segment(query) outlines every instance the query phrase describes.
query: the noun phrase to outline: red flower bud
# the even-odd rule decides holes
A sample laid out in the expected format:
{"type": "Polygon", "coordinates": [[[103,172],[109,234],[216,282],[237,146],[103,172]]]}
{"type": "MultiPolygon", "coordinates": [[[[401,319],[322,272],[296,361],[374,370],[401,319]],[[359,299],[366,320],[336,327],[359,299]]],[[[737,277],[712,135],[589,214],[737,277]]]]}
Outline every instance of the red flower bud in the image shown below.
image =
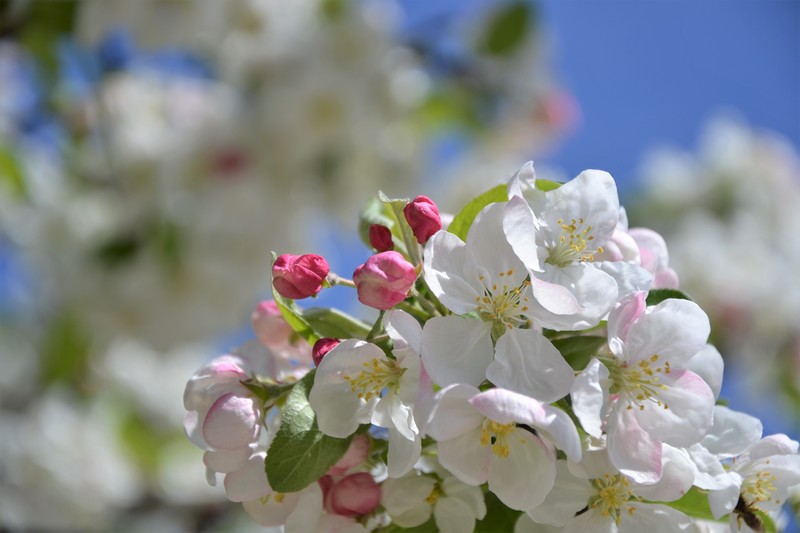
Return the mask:
{"type": "Polygon", "coordinates": [[[331,487],[327,495],[330,509],[336,514],[347,517],[353,517],[365,515],[373,511],[380,502],[380,488],[370,473],[360,472],[348,476],[340,480],[331,487]]]}
{"type": "Polygon", "coordinates": [[[315,366],[318,367],[324,356],[340,343],[340,340],[332,338],[321,338],[316,341],[312,349],[312,356],[315,366]]]}
{"type": "Polygon", "coordinates": [[[404,214],[406,219],[412,230],[414,235],[420,244],[424,245],[430,237],[442,228],[442,224],[437,205],[432,200],[425,196],[420,195],[410,202],[404,208],[404,214]]]}
{"type": "Polygon", "coordinates": [[[356,269],[353,275],[353,280],[356,285],[359,301],[368,306],[383,310],[387,310],[405,299],[416,279],[416,273],[414,268],[400,253],[393,251],[386,251],[374,255],[356,269]]]}
{"type": "Polygon", "coordinates": [[[371,224],[369,228],[369,237],[371,246],[379,252],[389,251],[394,249],[394,243],[393,245],[391,230],[385,226],[378,224],[371,224]]]}
{"type": "Polygon", "coordinates": [[[306,254],[299,256],[288,254],[283,254],[277,258],[272,268],[273,284],[278,293],[287,298],[300,299],[315,295],[320,292],[323,282],[330,271],[330,267],[324,258],[315,254],[306,254]]]}

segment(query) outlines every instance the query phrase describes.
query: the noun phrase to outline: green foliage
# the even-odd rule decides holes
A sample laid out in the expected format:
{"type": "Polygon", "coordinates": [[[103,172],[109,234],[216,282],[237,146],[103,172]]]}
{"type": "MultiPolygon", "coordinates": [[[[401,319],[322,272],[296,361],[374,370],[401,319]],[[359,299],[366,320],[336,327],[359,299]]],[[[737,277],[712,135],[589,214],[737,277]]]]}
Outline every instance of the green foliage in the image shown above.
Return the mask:
{"type": "Polygon", "coordinates": [[[653,306],[658,304],[667,299],[677,299],[692,300],[686,294],[679,290],[673,289],[652,289],[649,293],[646,299],[646,306],[653,306]]]}
{"type": "Polygon", "coordinates": [[[449,232],[465,241],[468,232],[476,216],[483,208],[492,203],[499,202],[503,202],[508,200],[507,189],[505,185],[498,185],[478,196],[466,204],[454,218],[448,228],[449,232]]]}
{"type": "Polygon", "coordinates": [[[73,315],[67,312],[63,312],[53,318],[46,332],[41,349],[42,358],[41,375],[43,383],[47,385],[56,382],[69,382],[80,386],[86,374],[91,345],[91,337],[73,315]]]}
{"type": "Polygon", "coordinates": [[[693,486],[683,497],[678,500],[665,504],[671,507],[682,512],[688,516],[701,519],[714,521],[715,519],[710,509],[707,493],[693,486]]]}
{"type": "Polygon", "coordinates": [[[0,146],[0,184],[4,185],[13,195],[19,198],[24,198],[26,194],[26,186],[24,177],[17,161],[12,151],[4,146],[0,146]]]}
{"type": "Polygon", "coordinates": [[[557,339],[551,341],[574,370],[581,370],[585,368],[588,363],[601,347],[605,345],[607,341],[606,337],[594,336],[576,336],[557,339]]]}
{"type": "Polygon", "coordinates": [[[357,319],[346,313],[334,308],[310,308],[302,312],[302,317],[318,336],[343,339],[350,338],[356,338],[365,339],[370,331],[370,326],[362,321],[357,319]]]}
{"type": "Polygon", "coordinates": [[[294,385],[282,409],[281,425],[268,450],[265,465],[266,474],[270,485],[276,492],[298,492],[320,478],[345,454],[352,437],[341,439],[328,436],[319,431],[315,414],[308,401],[308,395],[313,385],[315,373],[314,369],[294,385]]]}
{"type": "Polygon", "coordinates": [[[536,189],[546,192],[554,190],[560,187],[562,183],[550,180],[536,178],[535,185],[536,189]]]}
{"type": "Polygon", "coordinates": [[[359,216],[359,235],[364,243],[371,248],[369,236],[369,228],[371,224],[379,224],[390,229],[395,250],[407,256],[409,251],[408,242],[416,246],[416,241],[411,240],[413,236],[403,214],[403,210],[409,199],[390,199],[380,191],[379,196],[370,198],[362,209],[359,216]]]}
{"type": "Polygon", "coordinates": [[[18,38],[20,42],[37,60],[44,67],[47,74],[54,77],[57,67],[57,44],[60,39],[73,32],[75,18],[77,7],[77,0],[41,0],[39,1],[31,2],[28,13],[19,29],[18,38]]]}
{"type": "Polygon", "coordinates": [[[485,517],[476,523],[475,533],[494,533],[504,531],[513,531],[516,523],[522,512],[508,508],[491,492],[484,493],[487,509],[487,513],[485,517]]]}
{"type": "Polygon", "coordinates": [[[753,513],[758,519],[760,521],[764,531],[767,533],[777,533],[778,531],[777,526],[773,519],[769,515],[764,512],[760,510],[754,510],[753,513]]]}
{"type": "Polygon", "coordinates": [[[487,28],[482,40],[479,45],[479,51],[495,56],[508,56],[513,54],[524,42],[531,26],[534,21],[534,14],[531,2],[519,1],[510,3],[495,12],[487,24],[487,28]]]}

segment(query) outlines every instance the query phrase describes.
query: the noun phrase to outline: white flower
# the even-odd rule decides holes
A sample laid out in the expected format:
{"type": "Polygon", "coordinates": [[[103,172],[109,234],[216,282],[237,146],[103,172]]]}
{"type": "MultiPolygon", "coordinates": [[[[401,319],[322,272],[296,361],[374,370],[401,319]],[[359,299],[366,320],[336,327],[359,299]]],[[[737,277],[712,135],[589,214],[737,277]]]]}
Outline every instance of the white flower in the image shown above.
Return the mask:
{"type": "Polygon", "coordinates": [[[614,180],[607,172],[588,170],[556,189],[545,193],[532,188],[535,179],[531,169],[526,172],[520,171],[509,185],[511,197],[507,205],[503,224],[508,241],[523,262],[533,278],[568,289],[580,309],[566,313],[557,310],[548,293],[535,294],[538,300],[534,305],[547,315],[546,327],[564,330],[584,329],[596,325],[606,314],[617,299],[623,297],[632,290],[647,290],[653,277],[634,262],[603,260],[604,246],[611,240],[619,221],[620,209],[614,180]]]}
{"type": "Polygon", "coordinates": [[[441,386],[463,383],[477,386],[487,378],[500,386],[533,396],[543,401],[554,401],[566,395],[574,378],[572,370],[555,347],[532,326],[540,327],[531,311],[532,291],[525,268],[506,241],[502,228],[503,204],[491,204],[479,213],[469,230],[466,243],[447,231],[439,231],[426,244],[424,258],[425,280],[438,299],[453,312],[461,315],[471,313],[478,317],[453,316],[435,317],[425,323],[422,341],[422,359],[433,380],[441,386]]]}
{"type": "Polygon", "coordinates": [[[414,527],[425,523],[433,513],[438,530],[444,533],[471,533],[475,527],[475,521],[483,518],[487,514],[482,490],[478,487],[464,484],[446,473],[440,481],[433,477],[410,473],[402,478],[388,479],[382,485],[382,504],[396,525],[406,528],[414,527]]]}
{"type": "Polygon", "coordinates": [[[609,316],[608,329],[610,354],[593,359],[575,381],[572,392],[573,407],[585,431],[598,438],[603,430],[607,433],[609,454],[612,462],[624,474],[639,482],[654,482],[661,478],[661,442],[680,447],[686,447],[700,441],[711,427],[715,396],[707,383],[698,375],[686,369],[687,362],[705,347],[710,328],[706,314],[695,304],[687,300],[668,299],[646,310],[643,292],[626,298],[609,316]]]}
{"type": "Polygon", "coordinates": [[[330,436],[343,438],[353,434],[360,424],[370,423],[389,429],[389,449],[388,464],[390,477],[398,477],[409,471],[419,457],[421,448],[420,432],[414,414],[414,408],[420,388],[421,364],[418,349],[421,328],[413,317],[402,311],[387,312],[388,331],[402,348],[394,351],[395,359],[391,359],[377,346],[362,340],[348,339],[339,344],[323,358],[317,370],[309,401],[316,415],[320,430],[330,436]]]}
{"type": "Polygon", "coordinates": [[[504,504],[514,509],[524,510],[539,504],[550,490],[555,473],[553,443],[570,457],[579,460],[581,453],[580,444],[575,426],[567,414],[561,410],[514,392],[496,388],[483,392],[469,385],[457,384],[443,389],[437,395],[437,402],[428,425],[428,433],[437,440],[440,464],[461,481],[471,485],[479,485],[488,481],[489,488],[504,504]]]}
{"type": "Polygon", "coordinates": [[[562,527],[565,533],[576,533],[586,531],[614,533],[638,533],[642,532],[665,533],[691,530],[692,522],[686,515],[665,505],[646,503],[650,500],[671,501],[679,498],[691,485],[689,462],[679,451],[672,449],[665,454],[664,479],[655,485],[639,485],[622,475],[609,460],[605,449],[586,451],[580,464],[558,461],[556,466],[557,472],[554,487],[541,505],[526,512],[534,522],[562,527]]]}

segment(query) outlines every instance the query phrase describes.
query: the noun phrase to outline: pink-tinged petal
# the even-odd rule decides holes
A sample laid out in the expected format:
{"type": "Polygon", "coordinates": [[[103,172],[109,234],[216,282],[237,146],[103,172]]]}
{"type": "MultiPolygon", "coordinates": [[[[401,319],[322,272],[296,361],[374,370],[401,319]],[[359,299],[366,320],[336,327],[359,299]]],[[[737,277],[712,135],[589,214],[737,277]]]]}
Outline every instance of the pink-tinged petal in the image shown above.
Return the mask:
{"type": "Polygon", "coordinates": [[[476,386],[484,381],[486,369],[493,359],[494,351],[491,338],[491,323],[455,316],[433,317],[425,323],[422,335],[422,359],[426,369],[434,382],[443,387],[456,383],[464,383],[476,386]]]}
{"type": "Polygon", "coordinates": [[[645,400],[634,405],[633,411],[641,427],[655,437],[673,446],[687,447],[700,441],[711,427],[713,420],[714,394],[702,378],[689,371],[682,371],[663,376],[660,383],[666,388],[658,391],[657,398],[660,403],[645,400]]]}
{"type": "MultiPolygon", "coordinates": [[[[200,417],[198,411],[189,411],[184,418],[184,430],[187,437],[193,444],[200,448],[205,449],[209,447],[203,438],[202,433],[202,427],[200,423],[200,417]]],[[[204,419],[207,411],[202,414],[204,419]]]]}
{"type": "MultiPolygon", "coordinates": [[[[637,292],[621,300],[609,314],[608,321],[608,338],[617,340],[622,344],[626,343],[628,333],[632,324],[644,314],[646,309],[646,292],[637,292]]],[[[610,346],[615,354],[620,355],[619,344],[610,342],[610,346]]]]}
{"type": "Polygon", "coordinates": [[[509,450],[508,456],[504,457],[492,454],[488,482],[489,489],[508,507],[523,511],[540,505],[553,486],[555,478],[555,465],[538,437],[525,430],[517,429],[506,437],[509,450]]]}
{"type": "Polygon", "coordinates": [[[670,289],[678,289],[679,285],[679,278],[676,271],[671,268],[667,268],[656,273],[653,280],[652,287],[654,289],[659,289],[663,288],[670,289]]]}
{"type": "Polygon", "coordinates": [[[423,269],[425,280],[434,295],[450,310],[460,314],[472,311],[475,307],[475,297],[483,296],[483,288],[476,276],[467,273],[465,269],[470,266],[466,244],[456,236],[446,231],[440,231],[429,240],[425,247],[423,269]]]}
{"type": "Polygon", "coordinates": [[[580,312],[584,309],[578,302],[577,297],[565,286],[543,280],[532,276],[530,281],[532,293],[537,302],[546,311],[555,315],[574,315],[580,312]]]}
{"type": "Polygon", "coordinates": [[[345,454],[328,472],[329,475],[340,475],[363,464],[368,458],[370,447],[370,438],[366,435],[358,435],[352,439],[345,454]]]}
{"type": "Polygon", "coordinates": [[[701,377],[707,383],[714,393],[715,399],[719,397],[723,378],[724,362],[722,357],[718,350],[711,344],[707,344],[687,362],[684,368],[693,372],[701,377]]]}
{"type": "Polygon", "coordinates": [[[481,392],[477,388],[464,384],[457,384],[442,389],[435,397],[431,414],[427,427],[427,434],[439,441],[449,440],[474,430],[482,424],[485,417],[469,404],[469,399],[481,392]]]}
{"type": "Polygon", "coordinates": [[[581,447],[579,437],[574,424],[568,415],[561,410],[524,395],[498,388],[494,388],[481,393],[471,398],[468,402],[485,417],[502,424],[515,423],[527,424],[538,430],[543,431],[552,438],[557,447],[563,451],[573,460],[580,460],[581,454],[581,447]]]}
{"type": "Polygon", "coordinates": [[[762,436],[763,426],[760,420],[750,415],[744,413],[733,411],[723,406],[714,406],[713,425],[701,442],[702,446],[709,452],[721,458],[732,458],[742,454],[756,444],[762,436]]]}
{"type": "MultiPolygon", "coordinates": [[[[608,274],[590,265],[581,263],[566,266],[562,268],[546,264],[543,273],[537,276],[546,282],[562,286],[568,289],[575,298],[581,308],[579,312],[566,315],[551,313],[535,299],[531,303],[531,315],[537,319],[537,323],[543,327],[562,331],[579,330],[595,326],[605,317],[617,300],[618,290],[616,281],[608,274]]],[[[533,289],[536,296],[536,285],[533,289]]]]}
{"type": "Polygon", "coordinates": [[[609,376],[609,371],[598,359],[593,358],[587,366],[575,379],[571,393],[572,407],[582,426],[589,435],[598,438],[602,435],[602,428],[604,416],[608,403],[608,391],[603,389],[602,384],[609,376]]]}
{"type": "Polygon", "coordinates": [[[479,485],[487,481],[489,474],[489,463],[493,456],[490,448],[481,445],[481,431],[479,427],[455,438],[438,441],[438,455],[440,464],[462,482],[471,485],[479,485]]]}
{"type": "Polygon", "coordinates": [[[558,527],[562,527],[574,519],[577,513],[584,509],[589,501],[594,495],[596,491],[588,480],[575,477],[569,470],[565,461],[556,461],[556,476],[553,488],[544,500],[542,504],[527,511],[528,516],[538,523],[546,524],[558,527]]]}
{"type": "Polygon", "coordinates": [[[628,360],[632,362],[642,359],[647,359],[656,354],[663,360],[671,361],[673,367],[686,364],[692,357],[705,347],[710,331],[710,325],[706,313],[694,302],[681,299],[667,299],[651,309],[631,326],[628,332],[627,343],[628,360]]]}
{"type": "Polygon", "coordinates": [[[392,478],[397,478],[402,476],[409,472],[420,458],[421,450],[421,439],[419,435],[414,435],[413,439],[409,440],[396,429],[390,427],[389,432],[388,459],[387,457],[388,475],[392,478]]]}
{"type": "Polygon", "coordinates": [[[534,214],[527,202],[520,196],[512,196],[504,208],[503,219],[503,229],[505,237],[516,255],[522,262],[528,270],[536,272],[541,271],[541,265],[539,255],[541,248],[537,246],[535,237],[538,230],[538,224],[534,214]]]}
{"type": "Polygon", "coordinates": [[[245,447],[234,450],[206,451],[203,456],[203,461],[207,468],[215,472],[224,473],[231,473],[241,468],[246,465],[252,453],[251,447],[245,447]]]}
{"type": "Polygon", "coordinates": [[[365,515],[371,513],[380,502],[380,488],[371,474],[367,472],[360,472],[349,475],[338,481],[331,488],[325,500],[333,513],[347,517],[353,517],[365,515]]]}
{"type": "Polygon", "coordinates": [[[486,369],[486,377],[497,386],[530,396],[544,402],[554,402],[568,394],[574,380],[573,370],[553,344],[540,333],[532,329],[523,330],[515,328],[504,334],[497,342],[495,348],[495,358],[486,369]]]}
{"type": "Polygon", "coordinates": [[[460,499],[445,496],[439,498],[433,510],[434,518],[437,528],[440,533],[468,533],[474,531],[475,525],[475,515],[473,509],[460,499]]]}
{"type": "Polygon", "coordinates": [[[790,438],[784,434],[773,434],[762,439],[751,448],[740,460],[754,461],[771,456],[778,455],[793,455],[798,453],[798,442],[790,438]]]}
{"type": "Polygon", "coordinates": [[[684,531],[694,531],[693,522],[689,517],[677,510],[664,505],[632,502],[625,505],[624,511],[621,515],[619,530],[622,531],[656,533],[676,533],[684,531]],[[633,511],[628,511],[629,507],[633,511]]]}
{"type": "Polygon", "coordinates": [[[662,450],[662,477],[657,483],[650,485],[637,486],[633,489],[635,494],[651,501],[669,502],[677,500],[684,496],[693,484],[695,476],[695,468],[687,452],[664,444],[662,450]]]}
{"type": "Polygon", "coordinates": [[[266,496],[273,492],[268,483],[264,469],[265,452],[261,451],[252,455],[243,467],[225,476],[224,485],[227,497],[230,501],[237,502],[244,502],[254,500],[266,496]]]}
{"type": "Polygon", "coordinates": [[[232,450],[246,446],[256,440],[260,429],[260,419],[261,411],[256,398],[240,396],[234,393],[229,393],[219,398],[211,407],[203,423],[203,437],[208,444],[215,448],[223,450],[232,450]]]}
{"type": "Polygon", "coordinates": [[[662,477],[662,443],[641,428],[632,410],[617,407],[609,418],[607,431],[609,459],[619,471],[638,483],[649,484],[657,482],[662,477]]]}

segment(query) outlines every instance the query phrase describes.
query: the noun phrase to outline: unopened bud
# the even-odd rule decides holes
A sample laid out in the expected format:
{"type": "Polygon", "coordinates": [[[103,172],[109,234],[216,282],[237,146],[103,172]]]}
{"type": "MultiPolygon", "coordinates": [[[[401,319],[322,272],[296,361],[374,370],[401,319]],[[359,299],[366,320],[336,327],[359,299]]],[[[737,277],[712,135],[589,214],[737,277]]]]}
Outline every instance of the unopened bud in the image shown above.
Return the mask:
{"type": "Polygon", "coordinates": [[[385,226],[378,224],[371,224],[369,228],[369,237],[371,246],[379,252],[389,251],[394,249],[391,230],[385,226]]]}
{"type": "Polygon", "coordinates": [[[393,251],[387,251],[373,255],[363,264],[356,269],[353,275],[353,280],[356,285],[359,301],[368,306],[382,310],[387,310],[404,300],[415,281],[417,276],[413,265],[406,260],[400,253],[393,251]]]}
{"type": "Polygon", "coordinates": [[[348,476],[340,480],[329,489],[328,498],[329,507],[332,512],[341,516],[350,517],[362,516],[368,514],[374,510],[380,502],[380,488],[370,473],[360,472],[348,476]]]}
{"type": "Polygon", "coordinates": [[[342,475],[348,471],[361,465],[367,460],[370,449],[370,440],[367,435],[363,434],[357,436],[352,439],[346,452],[328,472],[331,475],[342,475]]]}
{"type": "Polygon", "coordinates": [[[277,350],[285,347],[290,344],[291,338],[293,333],[293,329],[283,317],[276,303],[271,300],[260,301],[251,316],[251,321],[254,332],[261,343],[269,348],[277,350]]]}
{"type": "Polygon", "coordinates": [[[320,292],[323,282],[331,269],[324,257],[314,254],[306,254],[299,256],[288,254],[283,254],[277,258],[272,268],[273,284],[278,293],[287,298],[300,299],[313,296],[320,292]]]}
{"type": "Polygon", "coordinates": [[[404,213],[406,220],[410,226],[418,242],[423,245],[427,242],[430,237],[442,228],[442,224],[437,205],[432,200],[425,196],[420,195],[410,202],[404,208],[404,213]]]}
{"type": "Polygon", "coordinates": [[[312,349],[312,356],[315,366],[318,367],[322,360],[327,354],[342,341],[334,338],[321,338],[316,341],[312,349]]]}

